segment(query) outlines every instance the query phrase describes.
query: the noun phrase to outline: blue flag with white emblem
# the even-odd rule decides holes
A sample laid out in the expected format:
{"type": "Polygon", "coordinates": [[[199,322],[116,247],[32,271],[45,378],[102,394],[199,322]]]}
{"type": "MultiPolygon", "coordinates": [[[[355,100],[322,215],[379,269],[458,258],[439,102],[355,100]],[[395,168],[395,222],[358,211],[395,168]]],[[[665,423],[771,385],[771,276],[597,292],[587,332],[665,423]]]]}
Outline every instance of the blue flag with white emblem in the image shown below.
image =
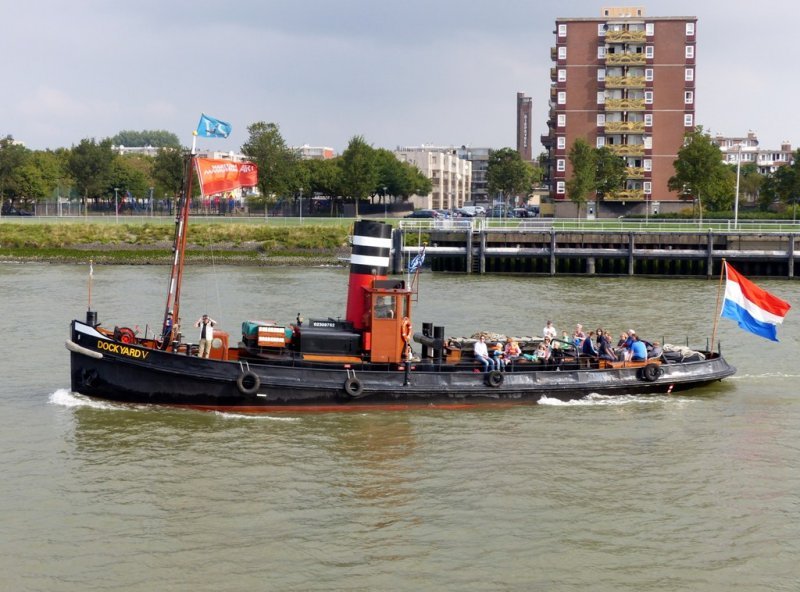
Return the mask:
{"type": "Polygon", "coordinates": [[[226,138],[231,134],[232,128],[231,124],[203,114],[201,116],[197,129],[197,135],[203,137],[211,137],[226,138]]]}
{"type": "Polygon", "coordinates": [[[417,271],[421,267],[424,262],[425,256],[425,246],[423,246],[421,251],[410,261],[408,269],[409,273],[413,273],[417,271]]]}

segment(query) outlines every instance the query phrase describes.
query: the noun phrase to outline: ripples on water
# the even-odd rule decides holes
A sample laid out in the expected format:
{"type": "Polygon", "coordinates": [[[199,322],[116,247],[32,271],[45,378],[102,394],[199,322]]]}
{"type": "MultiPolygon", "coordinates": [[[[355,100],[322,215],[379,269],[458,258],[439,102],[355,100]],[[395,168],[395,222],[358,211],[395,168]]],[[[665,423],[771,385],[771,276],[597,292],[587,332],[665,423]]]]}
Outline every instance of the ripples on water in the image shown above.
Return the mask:
{"type": "MultiPolygon", "coordinates": [[[[681,396],[594,397],[569,403],[546,399],[542,405],[507,409],[384,411],[360,413],[241,415],[110,404],[69,393],[64,312],[50,305],[43,287],[63,282],[64,270],[43,267],[14,275],[15,286],[28,295],[17,316],[27,320],[24,334],[8,318],[0,320],[0,332],[25,346],[7,352],[0,462],[3,508],[0,523],[0,588],[18,591],[155,590],[459,590],[743,591],[799,589],[800,529],[800,409],[794,384],[799,322],[781,329],[782,344],[761,344],[727,326],[720,328],[727,354],[741,370],[732,380],[681,396]]],[[[516,278],[434,278],[422,286],[421,321],[448,314],[449,334],[467,333],[489,311],[491,328],[519,327],[519,306],[487,307],[487,302],[524,301],[524,326],[538,328],[550,313],[565,327],[587,311],[620,330],[634,321],[618,302],[659,290],[664,302],[680,303],[680,309],[649,308],[636,311],[637,330],[647,318],[655,334],[695,332],[698,314],[686,312],[709,292],[706,282],[669,283],[602,280],[589,284],[598,308],[588,301],[585,281],[527,281],[516,278]],[[453,293],[464,295],[454,318],[453,293]]],[[[96,275],[113,274],[114,293],[106,285],[99,308],[105,321],[140,283],[144,301],[129,302],[129,315],[162,305],[160,271],[96,270],[96,275]]],[[[342,277],[336,269],[313,273],[291,270],[284,289],[272,271],[259,272],[280,305],[276,318],[292,318],[298,312],[282,291],[302,292],[342,277]]],[[[225,326],[235,326],[244,303],[233,296],[223,312],[225,326]]],[[[237,288],[253,280],[238,270],[226,270],[226,282],[237,288]]],[[[70,280],[62,290],[64,298],[80,299],[70,280]]],[[[794,284],[776,283],[779,288],[797,294],[794,284]]],[[[194,298],[208,288],[189,284],[194,298]]]]}

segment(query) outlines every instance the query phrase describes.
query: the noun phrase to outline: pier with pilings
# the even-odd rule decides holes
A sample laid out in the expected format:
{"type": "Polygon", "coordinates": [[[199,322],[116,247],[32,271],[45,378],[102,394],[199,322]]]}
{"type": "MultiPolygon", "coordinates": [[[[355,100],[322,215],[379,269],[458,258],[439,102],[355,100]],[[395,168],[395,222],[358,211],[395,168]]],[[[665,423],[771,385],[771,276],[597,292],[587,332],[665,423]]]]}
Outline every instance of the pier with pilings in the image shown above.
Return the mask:
{"type": "Polygon", "coordinates": [[[585,275],[590,276],[662,276],[709,277],[719,274],[722,260],[727,259],[746,275],[794,279],[795,275],[796,243],[800,233],[709,229],[697,230],[630,230],[558,229],[541,225],[520,225],[515,228],[494,228],[468,221],[454,220],[430,225],[426,228],[401,225],[394,233],[392,268],[395,273],[402,272],[408,260],[419,252],[421,242],[426,243],[426,263],[433,271],[475,274],[585,275]]]}

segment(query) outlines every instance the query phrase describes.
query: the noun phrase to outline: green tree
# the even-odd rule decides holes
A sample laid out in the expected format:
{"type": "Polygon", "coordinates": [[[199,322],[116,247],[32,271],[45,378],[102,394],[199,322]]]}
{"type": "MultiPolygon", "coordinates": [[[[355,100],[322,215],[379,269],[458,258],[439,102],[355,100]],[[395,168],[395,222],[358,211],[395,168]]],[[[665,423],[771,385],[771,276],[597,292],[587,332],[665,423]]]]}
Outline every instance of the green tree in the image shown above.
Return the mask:
{"type": "Polygon", "coordinates": [[[627,178],[627,168],[625,159],[615,154],[610,148],[605,146],[595,149],[595,161],[596,165],[595,184],[596,190],[603,195],[610,194],[616,191],[623,189],[627,178]]]}
{"type": "Polygon", "coordinates": [[[4,202],[4,198],[11,198],[12,200],[23,195],[21,185],[22,180],[19,173],[21,169],[28,161],[30,157],[30,151],[22,145],[15,142],[12,136],[9,135],[0,140],[0,203],[4,202]]]}
{"type": "Polygon", "coordinates": [[[364,141],[363,136],[353,136],[342,156],[342,183],[343,195],[352,197],[355,208],[355,216],[359,216],[359,201],[376,192],[379,180],[379,174],[376,159],[376,151],[364,141]]]}
{"type": "Polygon", "coordinates": [[[511,148],[504,148],[490,151],[486,176],[489,194],[495,194],[502,192],[506,206],[509,199],[524,194],[526,198],[531,191],[535,182],[539,181],[542,176],[542,170],[533,164],[523,161],[521,155],[515,150],[511,148]]]}
{"type": "Polygon", "coordinates": [[[84,199],[101,197],[106,194],[111,182],[112,165],[116,155],[112,152],[110,139],[106,139],[98,143],[93,139],[83,139],[78,146],[73,147],[67,164],[68,171],[74,179],[79,193],[84,199]]]}
{"type": "Polygon", "coordinates": [[[685,136],[684,144],[678,152],[678,157],[674,162],[675,174],[668,181],[669,190],[681,192],[685,196],[694,196],[698,201],[701,217],[704,206],[710,210],[729,210],[733,202],[735,176],[723,162],[721,151],[708,134],[703,133],[701,126],[694,131],[688,132],[685,136]]]}
{"type": "Polygon", "coordinates": [[[114,194],[114,189],[117,188],[120,194],[124,194],[128,192],[135,197],[142,197],[149,196],[149,188],[153,186],[150,176],[150,170],[152,166],[152,161],[150,167],[140,165],[145,164],[148,162],[139,158],[133,158],[117,155],[112,164],[109,179],[109,185],[106,190],[109,197],[114,194]]]}
{"type": "Polygon", "coordinates": [[[302,186],[298,168],[299,156],[295,151],[288,147],[280,132],[278,125],[273,123],[257,122],[248,127],[249,139],[242,147],[242,152],[258,166],[258,186],[264,200],[269,200],[279,197],[293,194],[302,186]]]}
{"type": "Polygon", "coordinates": [[[182,188],[184,164],[184,156],[182,150],[177,148],[162,148],[154,158],[151,173],[154,184],[156,195],[167,195],[171,197],[179,195],[182,188]]]}
{"type": "Polygon", "coordinates": [[[127,130],[123,130],[110,139],[113,145],[117,146],[136,147],[146,147],[148,146],[160,148],[180,148],[181,146],[179,139],[174,133],[163,130],[147,130],[141,131],[127,130]]]}
{"type": "Polygon", "coordinates": [[[571,164],[572,171],[571,176],[566,183],[566,192],[569,199],[576,204],[577,212],[576,216],[580,217],[581,208],[586,202],[589,195],[597,190],[597,153],[583,138],[577,138],[570,149],[568,157],[571,164]]]}
{"type": "Polygon", "coordinates": [[[432,190],[432,182],[414,164],[400,161],[394,153],[389,150],[381,148],[376,150],[376,165],[378,169],[378,178],[377,185],[375,190],[377,194],[384,194],[383,188],[386,187],[385,196],[392,196],[396,199],[407,199],[413,195],[428,195],[432,190]]]}

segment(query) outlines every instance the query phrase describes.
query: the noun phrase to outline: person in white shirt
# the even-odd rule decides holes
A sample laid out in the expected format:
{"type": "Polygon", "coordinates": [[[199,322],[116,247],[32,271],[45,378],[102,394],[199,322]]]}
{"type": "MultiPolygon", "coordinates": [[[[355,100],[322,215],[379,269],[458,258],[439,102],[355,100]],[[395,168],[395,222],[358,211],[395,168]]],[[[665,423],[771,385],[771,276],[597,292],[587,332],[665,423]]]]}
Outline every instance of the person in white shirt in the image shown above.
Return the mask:
{"type": "Polygon", "coordinates": [[[487,345],[486,345],[484,336],[481,336],[478,341],[474,344],[473,350],[475,359],[479,361],[483,364],[484,372],[488,372],[495,369],[495,360],[489,357],[487,345]]]}
{"type": "Polygon", "coordinates": [[[201,328],[198,356],[200,357],[209,358],[213,339],[213,328],[216,324],[216,321],[212,319],[205,313],[194,325],[201,328]]]}
{"type": "Polygon", "coordinates": [[[553,325],[551,320],[548,320],[542,332],[542,337],[550,337],[551,340],[556,338],[557,334],[557,330],[553,325]]]}

